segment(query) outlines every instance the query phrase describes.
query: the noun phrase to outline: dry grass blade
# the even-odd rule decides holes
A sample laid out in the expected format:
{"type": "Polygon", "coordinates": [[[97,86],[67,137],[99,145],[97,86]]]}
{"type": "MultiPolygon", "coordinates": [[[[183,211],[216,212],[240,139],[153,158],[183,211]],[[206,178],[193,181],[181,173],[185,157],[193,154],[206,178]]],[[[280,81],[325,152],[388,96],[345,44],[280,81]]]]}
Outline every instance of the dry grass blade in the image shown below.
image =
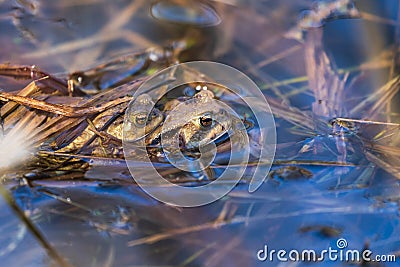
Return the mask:
{"type": "Polygon", "coordinates": [[[393,164],[389,162],[385,159],[372,153],[367,151],[365,153],[368,159],[372,162],[373,162],[386,171],[394,176],[398,179],[400,179],[400,170],[398,166],[399,163],[396,155],[396,163],[393,164]]]}
{"type": "Polygon", "coordinates": [[[167,232],[153,235],[149,237],[146,237],[138,239],[131,241],[130,241],[126,244],[131,247],[140,245],[145,244],[151,244],[166,239],[171,238],[175,236],[180,235],[197,232],[209,229],[217,229],[222,226],[228,225],[232,223],[243,223],[246,221],[242,219],[243,220],[238,220],[234,222],[230,221],[229,222],[225,221],[216,223],[214,222],[204,223],[204,224],[187,227],[184,228],[171,230],[167,232]]]}
{"type": "MultiPolygon", "coordinates": [[[[47,87],[51,91],[56,90],[65,95],[71,94],[68,89],[68,85],[66,80],[60,79],[40,70],[35,66],[16,66],[5,64],[0,64],[0,75],[2,76],[11,77],[15,79],[34,80],[34,82],[38,84],[37,86],[44,88],[47,87]]],[[[77,95],[84,95],[78,88],[74,94],[77,95]]]]}
{"type": "MultiPolygon", "coordinates": [[[[65,131],[71,129],[85,122],[86,118],[94,116],[118,105],[126,105],[133,98],[129,95],[141,84],[141,80],[115,88],[85,99],[78,97],[67,97],[54,100],[61,102],[68,102],[73,105],[56,104],[50,103],[53,98],[49,97],[47,101],[37,100],[44,95],[36,92],[37,88],[31,84],[20,93],[26,95],[35,95],[35,98],[22,96],[3,92],[0,92],[0,100],[11,101],[14,103],[8,103],[0,110],[4,120],[5,132],[10,133],[21,130],[25,131],[27,145],[37,147],[54,135],[63,133],[65,131]],[[21,107],[17,107],[16,104],[44,111],[44,113],[39,113],[35,110],[31,110],[21,107]]],[[[70,131],[63,138],[67,140],[73,139],[81,134],[85,127],[80,127],[79,132],[70,131]]]]}
{"type": "Polygon", "coordinates": [[[43,247],[47,252],[52,259],[56,262],[58,266],[65,267],[72,267],[72,265],[55,250],[52,246],[40,232],[39,230],[25,214],[16,203],[14,199],[4,186],[3,184],[0,184],[0,193],[7,203],[13,210],[16,214],[27,227],[38,241],[43,247]]]}
{"type": "Polygon", "coordinates": [[[62,115],[68,117],[79,117],[92,115],[103,111],[111,107],[130,101],[132,98],[128,96],[124,97],[120,99],[115,99],[102,105],[93,107],[72,107],[64,105],[57,104],[53,104],[43,101],[11,94],[4,92],[0,92],[0,100],[5,101],[12,101],[21,105],[40,110],[55,114],[62,115]]]}
{"type": "Polygon", "coordinates": [[[313,130],[314,128],[314,121],[311,116],[311,115],[296,108],[285,103],[281,102],[276,99],[272,98],[269,98],[268,101],[269,104],[273,113],[278,117],[282,118],[287,121],[307,131],[313,130]]]}
{"type": "Polygon", "coordinates": [[[369,119],[376,117],[378,112],[382,111],[386,106],[386,104],[391,102],[394,96],[399,92],[400,86],[400,76],[397,76],[389,81],[375,92],[368,97],[363,101],[352,109],[350,110],[350,114],[358,114],[364,110],[368,110],[368,112],[365,117],[369,119]]]}
{"type": "Polygon", "coordinates": [[[298,215],[311,214],[315,215],[324,213],[337,214],[343,213],[350,214],[358,214],[362,213],[369,214],[374,211],[369,208],[362,210],[347,206],[342,206],[340,207],[319,207],[310,209],[306,211],[298,211],[277,213],[264,215],[254,216],[250,218],[246,216],[236,216],[233,218],[220,222],[214,222],[214,221],[197,225],[171,230],[166,232],[151,235],[147,237],[141,238],[134,240],[128,242],[127,245],[131,247],[146,244],[151,244],[180,235],[198,232],[200,231],[217,229],[221,227],[238,224],[246,224],[249,222],[264,221],[269,218],[286,218],[300,216],[298,215]]]}

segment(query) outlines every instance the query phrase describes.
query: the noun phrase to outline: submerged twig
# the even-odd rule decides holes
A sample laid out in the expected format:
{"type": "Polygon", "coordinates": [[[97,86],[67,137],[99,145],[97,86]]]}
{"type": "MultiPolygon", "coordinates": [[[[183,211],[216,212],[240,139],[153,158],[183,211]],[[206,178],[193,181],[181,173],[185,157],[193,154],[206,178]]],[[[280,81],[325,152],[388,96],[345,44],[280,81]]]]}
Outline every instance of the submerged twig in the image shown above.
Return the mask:
{"type": "Polygon", "coordinates": [[[350,110],[349,114],[355,114],[359,113],[363,110],[367,110],[368,105],[373,105],[368,110],[367,118],[371,118],[371,117],[376,115],[379,110],[385,107],[386,103],[391,101],[392,98],[396,95],[400,88],[400,75],[392,79],[380,88],[374,93],[372,94],[363,101],[350,110]]]}
{"type": "Polygon", "coordinates": [[[43,247],[47,252],[50,257],[55,261],[56,261],[59,266],[66,267],[72,267],[72,265],[54,249],[51,245],[40,232],[39,230],[31,221],[20,208],[15,201],[11,195],[4,186],[3,184],[0,184],[0,193],[4,199],[20,219],[27,227],[33,235],[43,247]]]}

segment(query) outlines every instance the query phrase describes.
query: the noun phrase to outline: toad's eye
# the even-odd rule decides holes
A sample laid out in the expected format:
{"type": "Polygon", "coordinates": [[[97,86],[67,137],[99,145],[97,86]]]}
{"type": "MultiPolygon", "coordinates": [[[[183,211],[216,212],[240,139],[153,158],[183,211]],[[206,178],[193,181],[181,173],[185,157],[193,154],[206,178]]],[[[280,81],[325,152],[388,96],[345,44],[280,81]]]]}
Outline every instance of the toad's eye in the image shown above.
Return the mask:
{"type": "Polygon", "coordinates": [[[204,115],[199,118],[199,122],[200,124],[203,128],[207,128],[207,129],[211,127],[213,125],[214,121],[210,115],[204,115]]]}

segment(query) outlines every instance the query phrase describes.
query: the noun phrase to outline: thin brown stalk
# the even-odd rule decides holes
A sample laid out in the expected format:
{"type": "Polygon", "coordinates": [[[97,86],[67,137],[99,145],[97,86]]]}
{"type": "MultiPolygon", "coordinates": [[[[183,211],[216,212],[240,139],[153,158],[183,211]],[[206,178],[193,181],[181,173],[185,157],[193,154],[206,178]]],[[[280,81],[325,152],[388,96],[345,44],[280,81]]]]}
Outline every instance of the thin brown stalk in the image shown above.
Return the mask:
{"type": "Polygon", "coordinates": [[[46,251],[51,258],[61,267],[73,267],[65,258],[60,255],[57,251],[45,238],[39,230],[25,214],[16,203],[11,195],[4,186],[3,184],[0,184],[0,193],[9,206],[26,226],[30,230],[33,235],[46,251]]]}

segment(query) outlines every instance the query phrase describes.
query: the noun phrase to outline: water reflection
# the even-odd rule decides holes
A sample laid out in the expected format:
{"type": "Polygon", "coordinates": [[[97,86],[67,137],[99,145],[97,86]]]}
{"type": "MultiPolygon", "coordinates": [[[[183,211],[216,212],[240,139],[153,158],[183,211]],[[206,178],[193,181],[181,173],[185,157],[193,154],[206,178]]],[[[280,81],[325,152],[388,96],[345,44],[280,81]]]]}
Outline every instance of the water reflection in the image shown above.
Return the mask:
{"type": "Polygon", "coordinates": [[[205,1],[197,1],[191,0],[187,1],[177,0],[161,0],[152,5],[151,10],[151,14],[157,19],[169,22],[185,24],[202,27],[209,26],[213,26],[218,25],[221,21],[221,19],[215,10],[211,6],[207,5],[205,1]]]}

